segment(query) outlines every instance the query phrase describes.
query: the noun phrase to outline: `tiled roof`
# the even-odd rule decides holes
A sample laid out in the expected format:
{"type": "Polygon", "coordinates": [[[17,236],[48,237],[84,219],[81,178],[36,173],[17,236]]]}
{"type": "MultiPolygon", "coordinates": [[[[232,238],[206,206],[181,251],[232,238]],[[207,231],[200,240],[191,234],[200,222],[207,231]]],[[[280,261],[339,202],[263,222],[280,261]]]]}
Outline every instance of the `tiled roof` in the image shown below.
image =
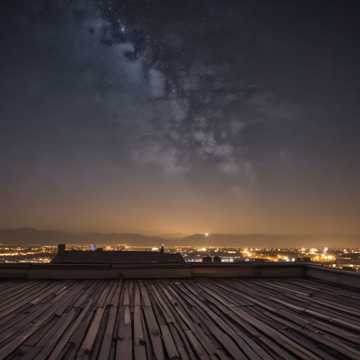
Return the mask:
{"type": "Polygon", "coordinates": [[[184,260],[181,254],[177,253],[164,253],[148,251],[65,251],[62,253],[58,253],[54,258],[52,263],[75,264],[149,264],[161,264],[184,263],[184,260]]]}
{"type": "Polygon", "coordinates": [[[205,359],[256,359],[313,360],[360,359],[360,292],[312,280],[300,279],[198,279],[176,280],[83,280],[35,281],[0,281],[0,359],[106,359],[137,360],[158,359],[182,359],[186,360],[205,359]]]}

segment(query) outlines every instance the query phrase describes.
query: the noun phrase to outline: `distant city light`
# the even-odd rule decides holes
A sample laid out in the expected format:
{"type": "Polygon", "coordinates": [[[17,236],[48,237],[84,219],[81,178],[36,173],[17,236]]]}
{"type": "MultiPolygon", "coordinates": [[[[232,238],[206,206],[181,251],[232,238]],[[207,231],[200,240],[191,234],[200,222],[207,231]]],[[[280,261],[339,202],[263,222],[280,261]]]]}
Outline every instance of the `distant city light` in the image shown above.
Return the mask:
{"type": "MultiPolygon", "coordinates": [[[[260,262],[283,262],[292,263],[297,261],[302,262],[309,262],[330,268],[360,272],[360,248],[340,248],[342,249],[324,247],[318,248],[263,248],[247,247],[243,248],[207,246],[201,247],[193,247],[189,245],[178,246],[167,247],[167,252],[176,252],[181,253],[186,262],[202,262],[205,256],[212,262],[223,263],[260,262]]],[[[21,247],[0,246],[0,263],[50,263],[56,252],[56,246],[21,247]]],[[[102,249],[106,251],[146,251],[161,252],[161,247],[156,244],[152,246],[128,245],[121,242],[114,244],[102,244],[102,249]]],[[[67,248],[75,250],[89,250],[89,244],[67,244],[67,248]]],[[[94,245],[91,248],[96,249],[94,245]]]]}

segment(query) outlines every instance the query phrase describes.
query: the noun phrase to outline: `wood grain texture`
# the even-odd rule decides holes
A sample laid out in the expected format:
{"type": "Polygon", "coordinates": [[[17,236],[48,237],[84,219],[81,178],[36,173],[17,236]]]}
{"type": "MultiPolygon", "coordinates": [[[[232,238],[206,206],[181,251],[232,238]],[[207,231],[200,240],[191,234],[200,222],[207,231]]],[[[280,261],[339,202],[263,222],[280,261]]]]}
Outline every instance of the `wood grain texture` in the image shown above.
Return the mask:
{"type": "Polygon", "coordinates": [[[165,280],[114,280],[0,281],[0,359],[80,359],[177,360],[209,359],[226,360],[248,360],[295,359],[311,360],[360,359],[360,292],[306,279],[205,279],[165,280]]]}

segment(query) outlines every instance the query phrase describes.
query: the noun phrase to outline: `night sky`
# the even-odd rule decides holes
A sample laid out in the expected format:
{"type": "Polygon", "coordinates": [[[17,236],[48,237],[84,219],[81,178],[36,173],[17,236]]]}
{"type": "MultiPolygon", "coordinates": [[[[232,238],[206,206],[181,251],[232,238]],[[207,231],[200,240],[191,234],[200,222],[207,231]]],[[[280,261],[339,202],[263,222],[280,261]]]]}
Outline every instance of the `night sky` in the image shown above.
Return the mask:
{"type": "Polygon", "coordinates": [[[80,231],[128,231],[160,233],[220,232],[226,233],[360,233],[360,123],[360,9],[357,1],[240,1],[212,0],[181,1],[139,0],[1,0],[0,99],[0,227],[32,226],[41,228],[80,231]]]}

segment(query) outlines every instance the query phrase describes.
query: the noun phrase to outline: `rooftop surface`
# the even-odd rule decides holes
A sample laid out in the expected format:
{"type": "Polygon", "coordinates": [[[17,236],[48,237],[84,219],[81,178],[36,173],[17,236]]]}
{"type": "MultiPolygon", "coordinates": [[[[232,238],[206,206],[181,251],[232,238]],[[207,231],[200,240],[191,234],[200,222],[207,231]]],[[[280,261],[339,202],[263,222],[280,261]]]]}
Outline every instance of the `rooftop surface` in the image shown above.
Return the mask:
{"type": "Polygon", "coordinates": [[[112,280],[1,280],[0,285],[0,359],[75,359],[164,359],[232,359],[236,360],[247,359],[307,359],[360,359],[360,291],[303,278],[275,279],[218,279],[192,278],[194,279],[112,280]]]}
{"type": "Polygon", "coordinates": [[[58,252],[52,261],[52,263],[59,264],[181,264],[185,262],[181,254],[177,253],[166,253],[147,251],[79,251],[69,250],[61,252],[58,252]]]}

